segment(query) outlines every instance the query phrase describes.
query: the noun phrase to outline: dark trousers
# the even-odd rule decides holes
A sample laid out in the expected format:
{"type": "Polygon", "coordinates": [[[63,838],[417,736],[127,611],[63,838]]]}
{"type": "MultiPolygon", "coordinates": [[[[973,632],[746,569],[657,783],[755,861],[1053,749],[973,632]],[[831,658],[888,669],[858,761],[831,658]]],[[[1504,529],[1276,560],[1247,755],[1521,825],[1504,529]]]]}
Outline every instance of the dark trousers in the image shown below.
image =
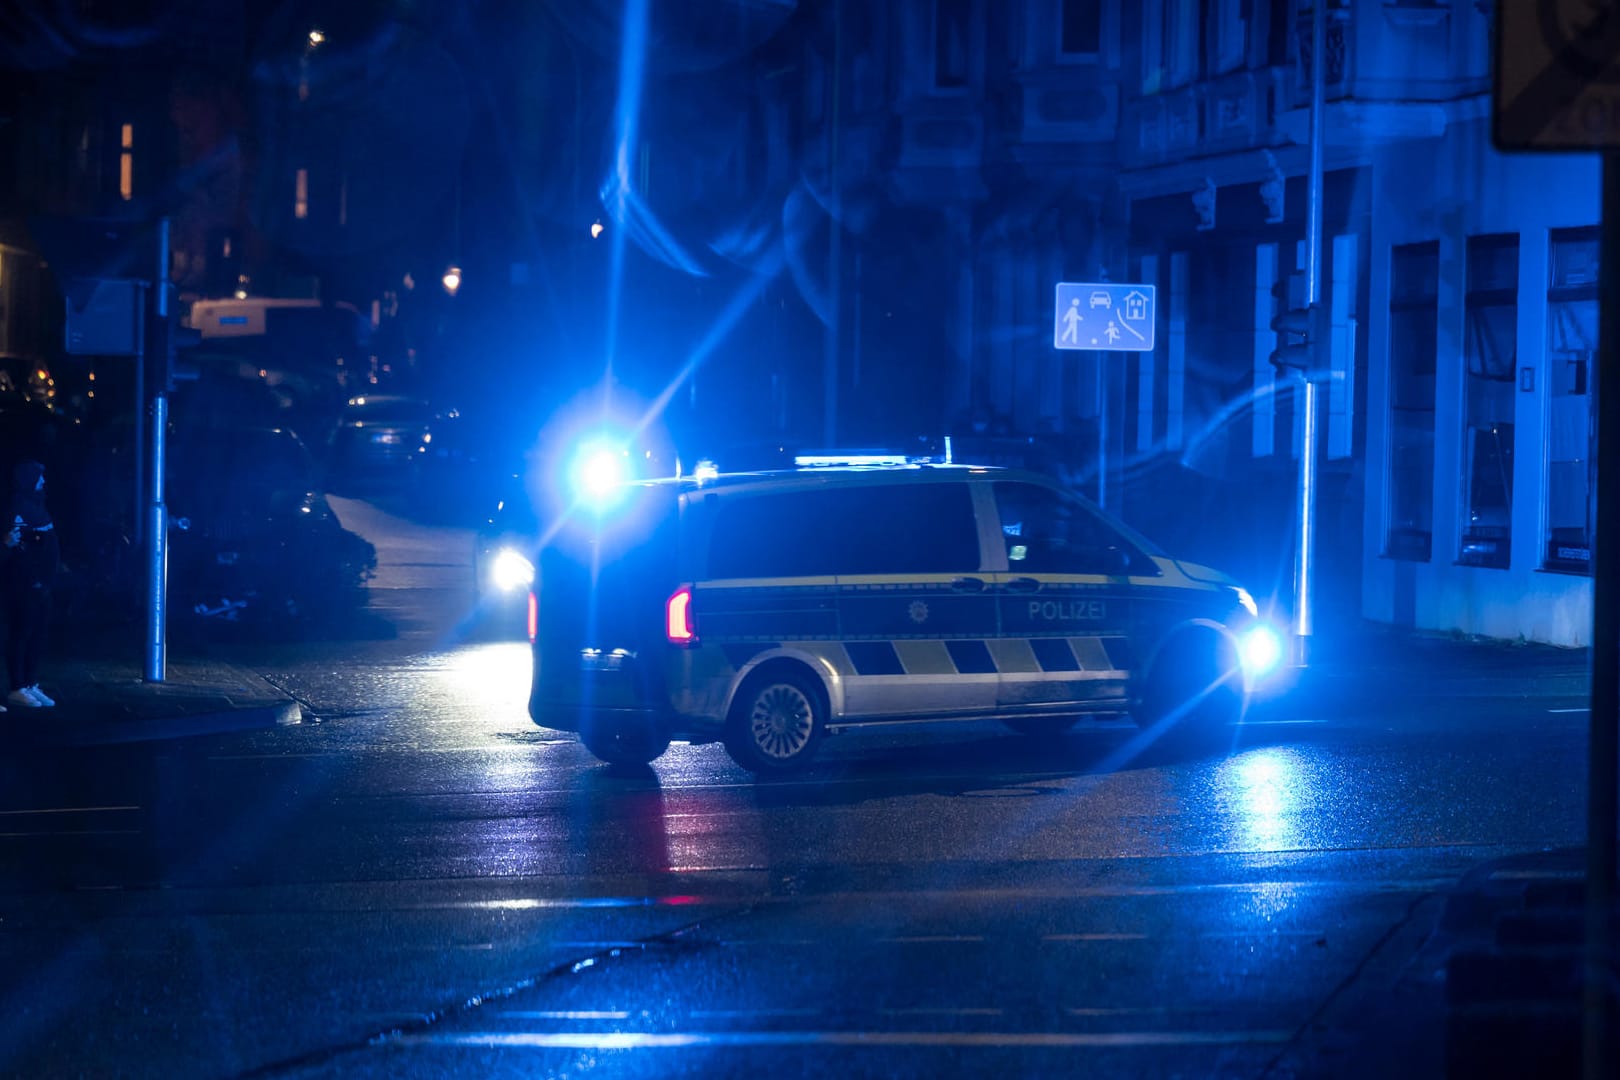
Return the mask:
{"type": "Polygon", "coordinates": [[[7,672],[11,690],[32,686],[38,682],[39,668],[46,644],[50,607],[50,591],[44,587],[14,586],[7,591],[5,607],[7,625],[6,646],[7,672]]]}

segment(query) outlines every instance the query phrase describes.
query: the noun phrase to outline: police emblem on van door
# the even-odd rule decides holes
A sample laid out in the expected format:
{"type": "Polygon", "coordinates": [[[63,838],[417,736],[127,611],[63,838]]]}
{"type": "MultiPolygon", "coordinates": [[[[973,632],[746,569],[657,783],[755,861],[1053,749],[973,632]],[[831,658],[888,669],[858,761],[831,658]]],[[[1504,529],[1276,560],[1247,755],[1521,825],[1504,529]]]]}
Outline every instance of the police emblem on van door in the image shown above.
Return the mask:
{"type": "Polygon", "coordinates": [[[926,603],[919,601],[913,601],[909,607],[909,617],[915,623],[920,624],[925,623],[929,616],[929,609],[926,603]]]}

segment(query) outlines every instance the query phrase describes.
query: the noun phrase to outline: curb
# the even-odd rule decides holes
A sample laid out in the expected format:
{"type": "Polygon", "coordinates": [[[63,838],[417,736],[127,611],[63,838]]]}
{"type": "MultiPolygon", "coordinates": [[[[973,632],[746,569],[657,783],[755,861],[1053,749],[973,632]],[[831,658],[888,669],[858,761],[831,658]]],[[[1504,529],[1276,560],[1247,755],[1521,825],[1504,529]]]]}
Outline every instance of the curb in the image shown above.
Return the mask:
{"type": "Polygon", "coordinates": [[[301,724],[303,717],[302,708],[296,701],[282,700],[260,705],[193,713],[189,715],[125,719],[89,724],[76,724],[63,727],[46,726],[24,729],[13,726],[0,741],[0,749],[64,749],[178,739],[196,736],[245,732],[301,724]]]}

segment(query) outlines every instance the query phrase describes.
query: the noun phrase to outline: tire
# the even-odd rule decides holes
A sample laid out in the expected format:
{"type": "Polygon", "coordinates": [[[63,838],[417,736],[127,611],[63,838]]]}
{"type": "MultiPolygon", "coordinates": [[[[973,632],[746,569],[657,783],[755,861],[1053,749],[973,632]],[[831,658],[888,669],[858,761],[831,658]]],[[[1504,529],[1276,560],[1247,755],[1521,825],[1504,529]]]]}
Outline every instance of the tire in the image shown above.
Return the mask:
{"type": "Polygon", "coordinates": [[[759,775],[787,775],[809,764],[825,735],[828,709],[820,682],[806,672],[789,667],[778,667],[754,674],[740,688],[728,719],[724,740],[728,753],[739,766],[759,775]]]}
{"type": "Polygon", "coordinates": [[[1077,723],[1079,717],[1044,717],[1004,718],[1001,722],[1012,731],[1028,737],[1040,739],[1055,737],[1067,732],[1077,723]]]}
{"type": "Polygon", "coordinates": [[[1146,677],[1132,715],[1138,726],[1180,745],[1202,747],[1212,745],[1230,734],[1230,728],[1241,720],[1245,706],[1243,678],[1235,647],[1230,640],[1211,631],[1185,635],[1166,644],[1146,677]]]}
{"type": "Polygon", "coordinates": [[[634,730],[621,725],[586,722],[580,729],[581,741],[596,758],[610,765],[646,765],[660,756],[671,744],[668,736],[653,730],[634,730]]]}

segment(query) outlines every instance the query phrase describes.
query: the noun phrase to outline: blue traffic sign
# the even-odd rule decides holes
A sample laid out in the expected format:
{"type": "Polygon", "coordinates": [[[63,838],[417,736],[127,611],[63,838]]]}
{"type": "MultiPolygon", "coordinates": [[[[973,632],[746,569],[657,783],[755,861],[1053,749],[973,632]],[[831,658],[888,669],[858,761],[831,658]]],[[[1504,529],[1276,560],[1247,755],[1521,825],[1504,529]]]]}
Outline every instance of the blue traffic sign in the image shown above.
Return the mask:
{"type": "Polygon", "coordinates": [[[1053,346],[1058,349],[1145,352],[1154,350],[1156,321],[1155,290],[1154,285],[1109,283],[1062,283],[1056,285],[1056,305],[1053,346]]]}

